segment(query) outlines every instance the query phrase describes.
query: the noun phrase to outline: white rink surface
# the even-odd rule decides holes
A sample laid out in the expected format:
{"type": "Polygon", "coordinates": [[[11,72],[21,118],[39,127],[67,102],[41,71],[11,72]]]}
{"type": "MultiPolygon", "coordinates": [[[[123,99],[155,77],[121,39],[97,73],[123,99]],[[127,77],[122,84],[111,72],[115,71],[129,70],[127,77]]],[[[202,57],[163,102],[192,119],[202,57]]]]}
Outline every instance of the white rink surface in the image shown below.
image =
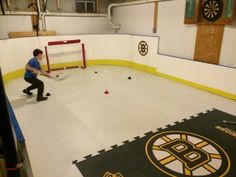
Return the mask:
{"type": "Polygon", "coordinates": [[[78,169],[71,162],[75,160],[82,160],[85,155],[93,154],[102,149],[106,149],[115,144],[121,144],[121,142],[132,138],[136,136],[141,136],[145,133],[156,129],[212,108],[216,108],[229,113],[236,115],[236,102],[213,94],[180,84],[179,83],[127,68],[110,66],[95,66],[85,70],[77,69],[63,71],[63,75],[70,75],[65,80],[59,81],[52,80],[44,77],[40,77],[45,83],[45,92],[50,92],[52,95],[48,101],[39,103],[35,102],[35,96],[31,97],[22,95],[22,91],[27,85],[23,79],[18,79],[11,82],[6,85],[7,94],[10,99],[25,137],[30,158],[33,169],[34,177],[82,177],[78,169]],[[103,92],[107,89],[111,93],[105,96],[103,92]],[[132,80],[127,80],[128,76],[132,76],[132,80]],[[93,72],[98,70],[98,75],[93,72]]]}

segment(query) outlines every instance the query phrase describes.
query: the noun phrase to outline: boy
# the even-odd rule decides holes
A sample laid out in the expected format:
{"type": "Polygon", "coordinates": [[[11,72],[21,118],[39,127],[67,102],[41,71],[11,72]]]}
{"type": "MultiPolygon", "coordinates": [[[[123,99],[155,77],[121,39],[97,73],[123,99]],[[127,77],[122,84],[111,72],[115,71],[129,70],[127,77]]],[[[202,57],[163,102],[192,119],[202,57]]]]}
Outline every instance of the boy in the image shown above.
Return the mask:
{"type": "Polygon", "coordinates": [[[25,81],[31,84],[32,85],[22,91],[22,92],[28,95],[32,95],[33,94],[31,91],[31,90],[38,89],[37,98],[36,100],[39,101],[44,101],[48,98],[43,96],[44,88],[44,83],[40,80],[37,77],[38,74],[41,74],[50,77],[50,75],[46,72],[41,69],[40,62],[42,60],[43,56],[43,51],[39,49],[35,49],[33,52],[34,58],[30,59],[27,64],[25,73],[24,78],[25,81]]]}

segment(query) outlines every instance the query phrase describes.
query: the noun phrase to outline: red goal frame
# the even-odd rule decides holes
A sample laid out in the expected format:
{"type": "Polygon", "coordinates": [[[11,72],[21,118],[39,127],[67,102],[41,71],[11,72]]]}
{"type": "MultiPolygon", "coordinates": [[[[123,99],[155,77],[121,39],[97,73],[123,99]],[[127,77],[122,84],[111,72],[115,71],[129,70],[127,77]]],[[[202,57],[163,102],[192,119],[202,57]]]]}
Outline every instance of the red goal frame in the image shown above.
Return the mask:
{"type": "MultiPolygon", "coordinates": [[[[47,69],[49,73],[53,70],[50,68],[50,64],[48,52],[48,47],[51,46],[63,45],[74,44],[79,43],[77,44],[81,43],[81,40],[79,39],[75,39],[73,40],[67,40],[57,41],[53,41],[47,42],[47,44],[45,46],[45,53],[46,55],[47,69]]],[[[85,69],[87,67],[86,64],[85,46],[83,42],[81,45],[82,46],[82,50],[83,64],[82,68],[85,69]]],[[[68,67],[71,68],[76,68],[74,67],[68,67]]],[[[77,67],[79,67],[78,65],[77,67]]],[[[57,68],[56,70],[58,70],[57,68]]]]}

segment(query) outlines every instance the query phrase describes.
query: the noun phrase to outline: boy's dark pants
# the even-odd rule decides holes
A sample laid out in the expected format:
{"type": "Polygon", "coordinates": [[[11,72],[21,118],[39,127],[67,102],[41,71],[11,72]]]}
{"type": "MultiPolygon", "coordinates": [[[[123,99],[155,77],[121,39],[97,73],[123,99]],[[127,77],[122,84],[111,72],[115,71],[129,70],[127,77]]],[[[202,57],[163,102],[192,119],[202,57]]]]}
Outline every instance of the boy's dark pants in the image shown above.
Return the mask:
{"type": "Polygon", "coordinates": [[[36,78],[24,78],[25,81],[31,84],[33,84],[27,88],[26,89],[28,92],[35,89],[38,89],[38,97],[39,97],[43,96],[44,88],[44,83],[42,81],[35,77],[36,78]]]}

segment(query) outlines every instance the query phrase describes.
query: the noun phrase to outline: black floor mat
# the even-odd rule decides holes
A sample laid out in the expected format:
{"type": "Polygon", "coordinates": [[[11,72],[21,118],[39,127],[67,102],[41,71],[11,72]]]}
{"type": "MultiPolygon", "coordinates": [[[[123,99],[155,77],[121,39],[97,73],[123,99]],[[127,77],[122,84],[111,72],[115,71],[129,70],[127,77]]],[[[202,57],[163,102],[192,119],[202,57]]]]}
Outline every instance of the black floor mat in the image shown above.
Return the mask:
{"type": "Polygon", "coordinates": [[[200,113],[197,117],[193,117],[190,119],[186,119],[181,122],[177,122],[172,126],[168,126],[164,129],[157,129],[157,132],[150,132],[145,135],[145,137],[137,137],[131,142],[127,141],[121,146],[113,146],[111,150],[107,151],[103,150],[99,151],[99,155],[95,156],[90,155],[86,157],[86,160],[80,162],[74,161],[74,163],[85,177],[170,177],[168,176],[177,177],[195,176],[208,177],[236,177],[236,126],[223,123],[223,120],[232,121],[236,121],[236,117],[215,109],[206,113],[200,113]]]}

